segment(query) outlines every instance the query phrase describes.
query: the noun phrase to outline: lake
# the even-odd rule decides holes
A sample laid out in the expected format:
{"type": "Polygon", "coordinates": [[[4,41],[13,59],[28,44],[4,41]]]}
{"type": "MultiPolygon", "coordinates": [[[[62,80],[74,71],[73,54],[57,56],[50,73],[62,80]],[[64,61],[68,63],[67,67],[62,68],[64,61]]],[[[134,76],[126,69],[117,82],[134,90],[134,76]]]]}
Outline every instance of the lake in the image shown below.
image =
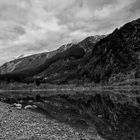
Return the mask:
{"type": "Polygon", "coordinates": [[[107,140],[130,140],[128,139],[136,140],[140,140],[140,90],[120,90],[98,90],[88,91],[84,90],[80,91],[68,90],[31,90],[33,91],[27,90],[5,91],[0,91],[0,97],[1,101],[12,104],[15,103],[22,103],[23,108],[28,105],[35,105],[38,107],[32,111],[36,111],[42,113],[46,115],[46,117],[51,117],[56,120],[67,124],[77,128],[83,129],[87,129],[90,127],[95,127],[100,135],[102,137],[107,140]]]}

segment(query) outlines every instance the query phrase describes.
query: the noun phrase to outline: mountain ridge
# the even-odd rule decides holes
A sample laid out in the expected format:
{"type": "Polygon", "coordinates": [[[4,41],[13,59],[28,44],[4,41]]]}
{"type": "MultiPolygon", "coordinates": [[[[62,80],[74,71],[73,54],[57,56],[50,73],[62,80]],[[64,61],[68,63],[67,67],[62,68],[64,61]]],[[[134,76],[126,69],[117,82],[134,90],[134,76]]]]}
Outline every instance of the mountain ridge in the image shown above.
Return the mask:
{"type": "Polygon", "coordinates": [[[135,20],[126,24],[119,29],[116,29],[110,34],[106,37],[104,38],[95,45],[92,51],[92,57],[85,66],[82,66],[85,68],[82,68],[83,72],[85,72],[87,76],[94,80],[94,81],[99,82],[102,80],[108,80],[111,75],[114,74],[129,72],[134,69],[139,69],[140,61],[139,57],[140,55],[140,19],[136,19],[138,20],[135,20]]]}
{"type": "MultiPolygon", "coordinates": [[[[124,25],[120,28],[115,29],[113,32],[108,35],[98,36],[94,36],[88,37],[82,41],[74,44],[72,43],[62,46],[58,49],[53,52],[34,55],[37,59],[31,60],[32,64],[28,63],[32,56],[27,57],[16,60],[14,60],[20,64],[14,68],[11,66],[13,68],[8,74],[8,67],[6,67],[7,63],[0,67],[0,74],[1,72],[0,79],[10,79],[19,80],[24,79],[24,81],[28,81],[30,78],[32,82],[34,79],[38,79],[42,82],[61,83],[68,83],[72,80],[80,80],[87,81],[85,80],[91,81],[97,83],[104,82],[108,82],[112,76],[117,75],[120,73],[126,75],[133,71],[133,78],[139,77],[140,65],[140,19],[137,19],[128,23],[124,25]],[[25,64],[19,61],[20,60],[25,61],[25,64]],[[25,60],[29,60],[26,62],[25,60]]],[[[11,64],[13,61],[8,63],[11,64]]]]}
{"type": "MultiPolygon", "coordinates": [[[[59,48],[58,49],[51,52],[37,54],[29,56],[14,60],[4,64],[0,68],[1,77],[3,77],[3,78],[7,76],[11,78],[18,79],[16,78],[14,78],[15,75],[18,76],[18,75],[22,77],[23,78],[19,78],[20,80],[21,79],[35,75],[41,72],[42,71],[54,62],[60,59],[60,60],[65,59],[69,59],[70,57],[74,59],[78,59],[84,56],[84,55],[87,50],[86,45],[81,45],[88,40],[92,38],[93,38],[93,44],[94,44],[99,40],[105,36],[91,36],[93,37],[89,37],[79,43],[75,44],[71,43],[64,45],[59,48]]],[[[91,48],[90,50],[92,50],[91,48]]],[[[89,51],[89,48],[88,49],[89,51]]]]}

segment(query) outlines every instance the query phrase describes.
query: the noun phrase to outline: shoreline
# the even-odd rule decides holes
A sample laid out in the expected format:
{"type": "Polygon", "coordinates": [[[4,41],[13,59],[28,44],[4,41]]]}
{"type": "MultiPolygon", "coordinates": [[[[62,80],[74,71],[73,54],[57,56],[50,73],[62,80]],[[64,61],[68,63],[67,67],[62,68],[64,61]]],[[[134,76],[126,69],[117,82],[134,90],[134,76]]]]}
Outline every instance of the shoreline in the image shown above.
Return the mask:
{"type": "Polygon", "coordinates": [[[88,133],[85,131],[78,131],[74,128],[70,127],[70,126],[63,123],[61,123],[53,119],[48,118],[47,119],[45,115],[29,110],[22,110],[24,109],[18,110],[12,107],[8,104],[1,102],[0,103],[0,126],[1,124],[0,131],[0,139],[11,140],[21,140],[25,139],[28,140],[41,140],[45,139],[52,140],[52,139],[57,140],[67,140],[65,139],[74,140],[79,140],[84,138],[85,140],[89,140],[93,138],[96,140],[103,140],[97,133],[95,129],[95,132],[92,134],[88,133]]]}

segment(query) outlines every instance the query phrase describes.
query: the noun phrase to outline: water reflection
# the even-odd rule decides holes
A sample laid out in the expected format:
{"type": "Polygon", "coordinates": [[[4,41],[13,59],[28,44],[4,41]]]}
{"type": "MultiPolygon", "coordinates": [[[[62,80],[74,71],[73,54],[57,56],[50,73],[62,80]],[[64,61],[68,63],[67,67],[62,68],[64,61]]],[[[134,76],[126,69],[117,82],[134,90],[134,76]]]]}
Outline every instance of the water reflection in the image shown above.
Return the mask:
{"type": "Polygon", "coordinates": [[[140,140],[140,95],[140,91],[138,90],[133,91],[129,92],[120,91],[116,90],[117,91],[108,91],[76,92],[72,91],[50,92],[33,92],[27,93],[29,92],[18,93],[10,92],[12,93],[6,92],[0,94],[1,100],[5,98],[5,102],[13,103],[22,101],[23,106],[30,104],[34,104],[38,107],[38,111],[42,110],[41,114],[42,113],[46,114],[46,118],[49,116],[59,121],[67,123],[76,127],[84,128],[85,129],[89,127],[96,127],[99,134],[107,140],[130,140],[128,139],[140,140]],[[28,102],[32,100],[32,103],[28,102]]]}

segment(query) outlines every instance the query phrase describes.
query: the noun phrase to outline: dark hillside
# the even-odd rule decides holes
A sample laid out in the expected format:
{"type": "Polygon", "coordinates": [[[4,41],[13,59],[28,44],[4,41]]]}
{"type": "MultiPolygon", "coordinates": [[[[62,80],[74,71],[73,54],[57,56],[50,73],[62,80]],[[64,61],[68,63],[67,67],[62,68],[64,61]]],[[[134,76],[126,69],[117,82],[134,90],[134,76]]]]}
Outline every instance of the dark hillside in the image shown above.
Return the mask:
{"type": "Polygon", "coordinates": [[[101,80],[105,81],[109,79],[110,78],[112,74],[122,73],[129,72],[134,69],[137,69],[139,65],[140,45],[140,19],[128,23],[119,29],[117,29],[111,34],[104,38],[95,45],[92,51],[92,57],[86,65],[81,68],[82,73],[86,73],[87,76],[96,82],[100,82],[101,80]]]}

